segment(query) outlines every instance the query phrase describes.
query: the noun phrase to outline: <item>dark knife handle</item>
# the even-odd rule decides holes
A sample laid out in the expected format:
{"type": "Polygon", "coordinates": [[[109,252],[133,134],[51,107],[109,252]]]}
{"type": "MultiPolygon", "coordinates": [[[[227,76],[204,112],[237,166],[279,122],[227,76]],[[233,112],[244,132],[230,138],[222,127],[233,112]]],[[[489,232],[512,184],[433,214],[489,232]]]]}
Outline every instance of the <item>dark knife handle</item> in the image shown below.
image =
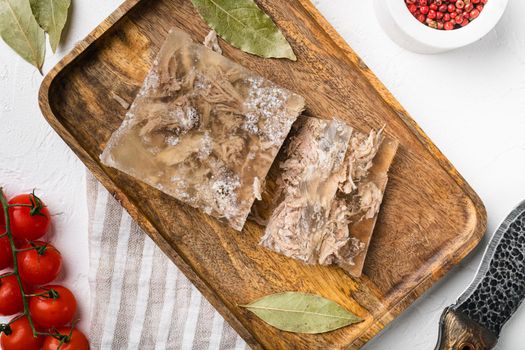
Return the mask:
{"type": "Polygon", "coordinates": [[[438,342],[435,350],[490,350],[497,344],[498,337],[488,330],[468,318],[460,312],[450,308],[446,308],[443,313],[440,320],[440,326],[438,342]]]}

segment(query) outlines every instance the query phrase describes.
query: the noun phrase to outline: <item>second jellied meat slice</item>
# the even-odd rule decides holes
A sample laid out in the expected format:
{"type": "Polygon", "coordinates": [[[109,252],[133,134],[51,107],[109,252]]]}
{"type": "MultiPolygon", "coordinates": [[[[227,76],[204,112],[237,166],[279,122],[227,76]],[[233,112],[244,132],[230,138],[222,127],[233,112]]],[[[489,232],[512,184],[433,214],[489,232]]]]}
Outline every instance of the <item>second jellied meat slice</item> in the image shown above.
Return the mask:
{"type": "Polygon", "coordinates": [[[311,117],[303,117],[295,125],[293,135],[283,152],[283,159],[279,165],[278,176],[276,181],[277,191],[273,195],[272,213],[267,225],[265,233],[261,240],[262,245],[284,255],[304,261],[310,264],[319,263],[320,245],[324,241],[332,207],[339,185],[344,179],[344,162],[353,129],[342,122],[334,120],[330,121],[311,117]]]}
{"type": "Polygon", "coordinates": [[[293,127],[292,135],[285,145],[271,171],[261,201],[257,202],[252,211],[254,220],[267,227],[261,241],[262,245],[276,252],[302,261],[308,264],[331,265],[338,265],[352,275],[358,277],[361,273],[367,248],[372,235],[388,178],[387,173],[397,149],[397,142],[385,138],[382,130],[363,133],[355,130],[346,124],[336,120],[324,120],[312,117],[301,117],[293,127]]]}

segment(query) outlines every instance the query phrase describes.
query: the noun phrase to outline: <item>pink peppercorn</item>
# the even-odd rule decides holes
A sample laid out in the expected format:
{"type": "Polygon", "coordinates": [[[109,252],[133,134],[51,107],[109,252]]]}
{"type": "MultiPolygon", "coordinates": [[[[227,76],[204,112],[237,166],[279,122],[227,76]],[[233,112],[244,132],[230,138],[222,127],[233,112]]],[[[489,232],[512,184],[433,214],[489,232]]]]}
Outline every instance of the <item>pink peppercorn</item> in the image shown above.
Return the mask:
{"type": "Polygon", "coordinates": [[[449,21],[444,24],[444,29],[447,30],[453,30],[454,28],[455,27],[453,22],[449,21]]]}
{"type": "Polygon", "coordinates": [[[473,20],[477,18],[480,14],[488,0],[405,0],[405,3],[410,13],[420,22],[432,28],[443,30],[451,30],[463,27],[467,25],[473,20]]]}

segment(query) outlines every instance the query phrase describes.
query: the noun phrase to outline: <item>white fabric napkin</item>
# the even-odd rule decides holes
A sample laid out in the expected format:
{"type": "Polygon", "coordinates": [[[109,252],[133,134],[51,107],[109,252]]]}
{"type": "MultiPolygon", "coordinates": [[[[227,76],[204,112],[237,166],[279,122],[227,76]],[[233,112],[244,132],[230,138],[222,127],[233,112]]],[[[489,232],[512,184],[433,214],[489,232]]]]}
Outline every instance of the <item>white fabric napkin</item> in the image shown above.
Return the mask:
{"type": "Polygon", "coordinates": [[[132,220],[128,214],[94,177],[88,172],[87,177],[87,189],[89,216],[89,242],[91,302],[90,338],[92,349],[157,349],[192,349],[196,350],[233,349],[247,349],[245,343],[179,270],[132,220]]]}

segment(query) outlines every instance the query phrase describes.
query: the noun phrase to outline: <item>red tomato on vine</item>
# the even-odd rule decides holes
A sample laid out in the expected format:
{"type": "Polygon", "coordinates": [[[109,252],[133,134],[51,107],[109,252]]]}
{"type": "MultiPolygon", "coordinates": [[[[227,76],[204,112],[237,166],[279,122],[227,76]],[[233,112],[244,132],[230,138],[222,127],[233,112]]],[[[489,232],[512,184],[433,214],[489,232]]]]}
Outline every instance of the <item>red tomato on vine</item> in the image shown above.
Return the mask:
{"type": "MultiPolygon", "coordinates": [[[[9,239],[7,236],[3,236],[5,237],[0,238],[0,270],[2,270],[9,267],[12,267],[13,263],[12,256],[12,252],[9,239]]],[[[0,232],[2,231],[0,228],[0,232]]]]}
{"type": "MultiPolygon", "coordinates": [[[[60,348],[60,350],[89,350],[89,344],[87,339],[83,333],[76,329],[66,328],[58,329],[58,333],[62,335],[68,336],[68,340],[64,342],[60,348]]],[[[43,346],[43,350],[56,350],[60,344],[61,341],[56,338],[48,335],[45,339],[43,346]]]]}
{"type": "Polygon", "coordinates": [[[40,350],[44,341],[44,336],[35,337],[34,336],[27,317],[23,316],[10,324],[8,332],[4,331],[0,337],[0,345],[3,350],[40,350]]]}
{"type": "MultiPolygon", "coordinates": [[[[3,236],[5,237],[0,238],[0,270],[7,268],[12,266],[12,254],[8,236],[3,236]]],[[[5,221],[3,209],[0,205],[0,236],[6,232],[5,227],[5,221]]]]}
{"type": "Polygon", "coordinates": [[[62,259],[60,253],[55,247],[48,243],[39,241],[27,243],[18,248],[23,251],[17,252],[17,258],[20,276],[23,282],[34,286],[47,284],[55,280],[60,272],[62,264],[62,259]]]}
{"type": "MultiPolygon", "coordinates": [[[[12,198],[8,203],[0,187],[1,209],[7,208],[11,235],[0,237],[0,269],[12,266],[13,262],[10,240],[14,240],[17,249],[15,262],[18,267],[17,276],[6,274],[0,276],[0,317],[29,311],[16,317],[8,324],[0,324],[0,349],[5,350],[42,350],[54,350],[58,348],[65,350],[89,350],[89,343],[84,334],[77,329],[64,327],[71,324],[77,308],[77,302],[72,292],[63,286],[53,285],[43,286],[30,295],[27,286],[47,284],[57,277],[62,267],[62,259],[58,250],[50,244],[35,240],[46,234],[50,225],[50,214],[44,203],[35,194],[20,195],[12,198]],[[33,329],[46,331],[46,336],[33,337],[33,329]],[[24,310],[24,297],[28,303],[28,310],[24,310]],[[18,277],[24,285],[21,290],[18,277]]],[[[6,218],[0,209],[0,236],[6,232],[6,218]]]]}
{"type": "Polygon", "coordinates": [[[57,328],[62,327],[72,322],[76,312],[77,304],[76,300],[72,292],[65,287],[57,285],[49,285],[36,290],[33,294],[38,295],[30,297],[29,302],[29,309],[32,319],[39,325],[48,329],[53,327],[57,328]]]}
{"type": "Polygon", "coordinates": [[[0,206],[0,234],[1,234],[5,232],[5,224],[6,226],[4,211],[2,206],[0,206]]]}
{"type": "Polygon", "coordinates": [[[37,240],[46,234],[50,225],[50,214],[48,209],[42,201],[34,194],[25,194],[16,196],[9,201],[9,205],[16,205],[9,208],[9,214],[11,231],[14,238],[21,240],[37,240]]]}
{"type": "Polygon", "coordinates": [[[22,294],[19,287],[18,281],[14,275],[11,275],[6,277],[0,277],[0,316],[8,316],[16,314],[23,311],[23,305],[22,294]]]}

